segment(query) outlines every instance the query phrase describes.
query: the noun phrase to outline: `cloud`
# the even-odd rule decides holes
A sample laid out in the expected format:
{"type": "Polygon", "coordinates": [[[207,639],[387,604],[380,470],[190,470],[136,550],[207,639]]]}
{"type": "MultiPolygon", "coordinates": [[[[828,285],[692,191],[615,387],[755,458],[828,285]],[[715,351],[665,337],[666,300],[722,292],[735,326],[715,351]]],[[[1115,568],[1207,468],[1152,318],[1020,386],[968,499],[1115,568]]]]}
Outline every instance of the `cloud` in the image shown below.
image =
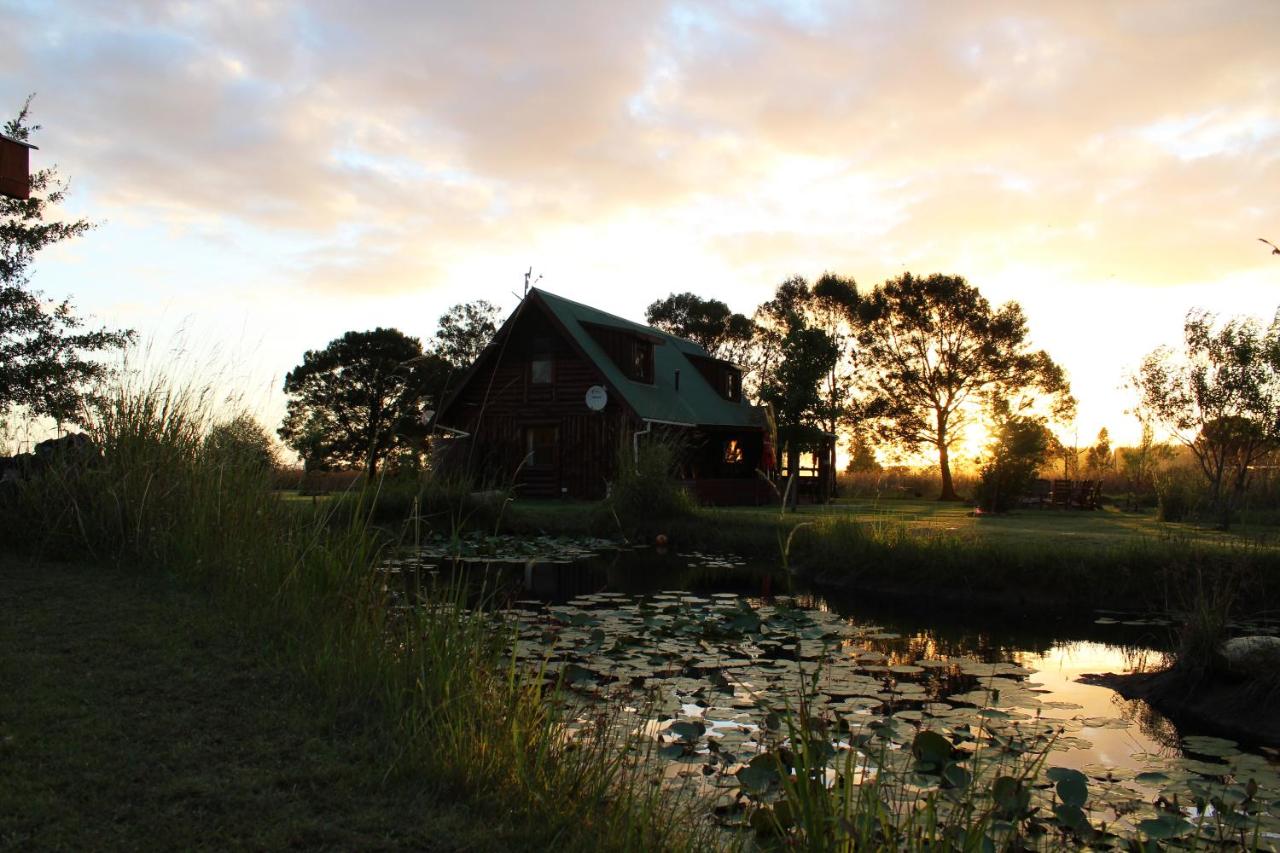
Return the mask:
{"type": "Polygon", "coordinates": [[[999,4],[595,3],[158,2],[26,4],[12,8],[21,49],[0,62],[0,81],[13,100],[34,87],[49,151],[111,211],[189,225],[193,234],[251,227],[281,237],[285,285],[389,293],[446,281],[476,253],[504,254],[589,227],[646,220],[645,237],[679,234],[754,280],[785,269],[838,266],[864,278],[918,262],[986,269],[1038,257],[1084,278],[1117,275],[1151,284],[1199,281],[1266,262],[1242,253],[1239,242],[1278,218],[1274,192],[1280,136],[1280,5],[1255,3],[999,4]]]}

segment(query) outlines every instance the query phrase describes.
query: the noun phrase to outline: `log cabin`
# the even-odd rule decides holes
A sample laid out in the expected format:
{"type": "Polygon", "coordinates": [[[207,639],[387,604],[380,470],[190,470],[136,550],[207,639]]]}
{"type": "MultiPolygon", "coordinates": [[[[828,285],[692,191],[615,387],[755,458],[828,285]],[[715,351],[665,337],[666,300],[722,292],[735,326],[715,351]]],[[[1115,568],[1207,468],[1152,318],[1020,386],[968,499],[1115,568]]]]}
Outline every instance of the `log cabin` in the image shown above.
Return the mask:
{"type": "MultiPolygon", "coordinates": [[[[566,299],[533,287],[443,403],[433,419],[438,432],[450,436],[446,458],[494,484],[515,480],[519,496],[594,499],[603,498],[620,465],[636,458],[643,442],[662,436],[681,447],[679,477],[699,502],[718,505],[767,503],[776,500],[774,486],[762,473],[773,470],[773,436],[767,411],[744,400],[740,367],[712,356],[699,344],[566,299]]],[[[823,476],[832,476],[832,465],[826,465],[823,476]]]]}

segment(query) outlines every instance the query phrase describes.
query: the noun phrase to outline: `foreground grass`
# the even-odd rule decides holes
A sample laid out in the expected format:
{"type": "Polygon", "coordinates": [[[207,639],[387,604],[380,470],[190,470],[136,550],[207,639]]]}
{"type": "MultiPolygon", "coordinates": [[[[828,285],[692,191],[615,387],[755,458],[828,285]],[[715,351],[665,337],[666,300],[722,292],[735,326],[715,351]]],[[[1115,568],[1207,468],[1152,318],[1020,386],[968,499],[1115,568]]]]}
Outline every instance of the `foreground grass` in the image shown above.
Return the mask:
{"type": "Polygon", "coordinates": [[[495,809],[477,810],[426,784],[389,784],[381,761],[390,746],[375,732],[343,721],[295,671],[264,654],[263,644],[204,594],[164,576],[140,576],[103,566],[51,564],[7,556],[0,563],[0,691],[0,849],[231,848],[457,849],[500,850],[520,846],[523,829],[495,809]]]}
{"type": "MultiPolygon", "coordinates": [[[[689,820],[687,808],[628,770],[634,758],[598,725],[585,726],[571,737],[560,704],[548,701],[543,675],[516,668],[509,652],[509,633],[499,618],[463,606],[460,590],[435,589],[409,606],[384,586],[378,568],[393,537],[370,525],[359,501],[339,524],[325,507],[281,501],[270,490],[265,471],[212,453],[202,441],[210,421],[207,400],[161,382],[107,389],[108,402],[89,427],[102,456],[55,467],[0,496],[0,541],[24,544],[28,555],[116,568],[116,576],[204,596],[218,628],[200,629],[248,639],[247,662],[271,669],[270,661],[312,697],[314,707],[288,706],[277,726],[314,734],[331,721],[340,754],[367,755],[351,777],[300,774],[340,799],[344,787],[381,771],[386,784],[445,798],[476,820],[458,845],[540,850],[653,850],[698,847],[705,822],[689,820]]],[[[227,732],[250,766],[274,767],[276,746],[249,728],[227,732]]],[[[159,617],[118,635],[162,649],[177,639],[172,622],[159,617]]],[[[407,828],[408,846],[448,847],[452,837],[416,836],[420,824],[411,813],[418,794],[403,793],[409,815],[382,825],[407,828]]],[[[156,742],[182,751],[203,721],[194,717],[157,733],[156,742]]],[[[281,846],[291,842],[269,833],[270,817],[245,810],[242,827],[264,835],[247,846],[281,846]]],[[[53,769],[73,800],[95,785],[98,777],[53,769]]],[[[181,683],[218,682],[235,672],[212,661],[207,672],[188,658],[193,674],[181,683]]],[[[61,745],[72,753],[94,739],[95,730],[69,733],[61,745]]],[[[163,672],[140,674],[137,689],[163,690],[163,672]]],[[[98,654],[128,659],[131,649],[104,641],[98,654]]],[[[131,832],[132,812],[118,814],[123,832],[131,832]]],[[[346,842],[304,841],[303,846],[349,846],[346,842]]],[[[168,714],[162,693],[153,712],[168,714]]]]}

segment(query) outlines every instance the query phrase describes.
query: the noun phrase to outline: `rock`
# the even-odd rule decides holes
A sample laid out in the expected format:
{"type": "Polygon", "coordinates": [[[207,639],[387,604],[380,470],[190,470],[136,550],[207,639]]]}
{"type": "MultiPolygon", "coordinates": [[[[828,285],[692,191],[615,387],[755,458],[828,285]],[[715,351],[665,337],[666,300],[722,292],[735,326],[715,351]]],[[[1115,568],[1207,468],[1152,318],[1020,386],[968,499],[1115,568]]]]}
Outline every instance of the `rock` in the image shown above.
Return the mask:
{"type": "Polygon", "coordinates": [[[79,465],[97,459],[100,455],[97,445],[84,433],[69,433],[60,437],[39,442],[34,449],[35,455],[45,466],[57,463],[79,465]]]}
{"type": "Polygon", "coordinates": [[[1219,652],[1226,670],[1234,676],[1244,678],[1275,678],[1280,671],[1280,637],[1270,636],[1247,636],[1234,638],[1226,641],[1220,646],[1219,652]]]}

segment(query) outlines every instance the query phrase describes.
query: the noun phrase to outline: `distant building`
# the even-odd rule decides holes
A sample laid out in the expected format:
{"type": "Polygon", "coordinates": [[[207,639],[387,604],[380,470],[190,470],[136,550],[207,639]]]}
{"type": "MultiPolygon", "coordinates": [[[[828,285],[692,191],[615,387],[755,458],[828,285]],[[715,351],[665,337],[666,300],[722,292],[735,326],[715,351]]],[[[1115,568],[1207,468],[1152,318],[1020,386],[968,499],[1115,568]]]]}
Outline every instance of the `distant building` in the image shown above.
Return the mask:
{"type": "Polygon", "coordinates": [[[773,486],[758,472],[773,470],[773,437],[766,412],[743,399],[741,369],[711,356],[698,344],[533,288],[438,410],[434,423],[452,435],[448,455],[452,463],[464,458],[474,471],[503,483],[516,474],[519,495],[600,499],[622,463],[632,458],[640,443],[661,434],[676,441],[684,449],[679,474],[699,501],[716,504],[766,503],[775,499],[773,486]]]}

